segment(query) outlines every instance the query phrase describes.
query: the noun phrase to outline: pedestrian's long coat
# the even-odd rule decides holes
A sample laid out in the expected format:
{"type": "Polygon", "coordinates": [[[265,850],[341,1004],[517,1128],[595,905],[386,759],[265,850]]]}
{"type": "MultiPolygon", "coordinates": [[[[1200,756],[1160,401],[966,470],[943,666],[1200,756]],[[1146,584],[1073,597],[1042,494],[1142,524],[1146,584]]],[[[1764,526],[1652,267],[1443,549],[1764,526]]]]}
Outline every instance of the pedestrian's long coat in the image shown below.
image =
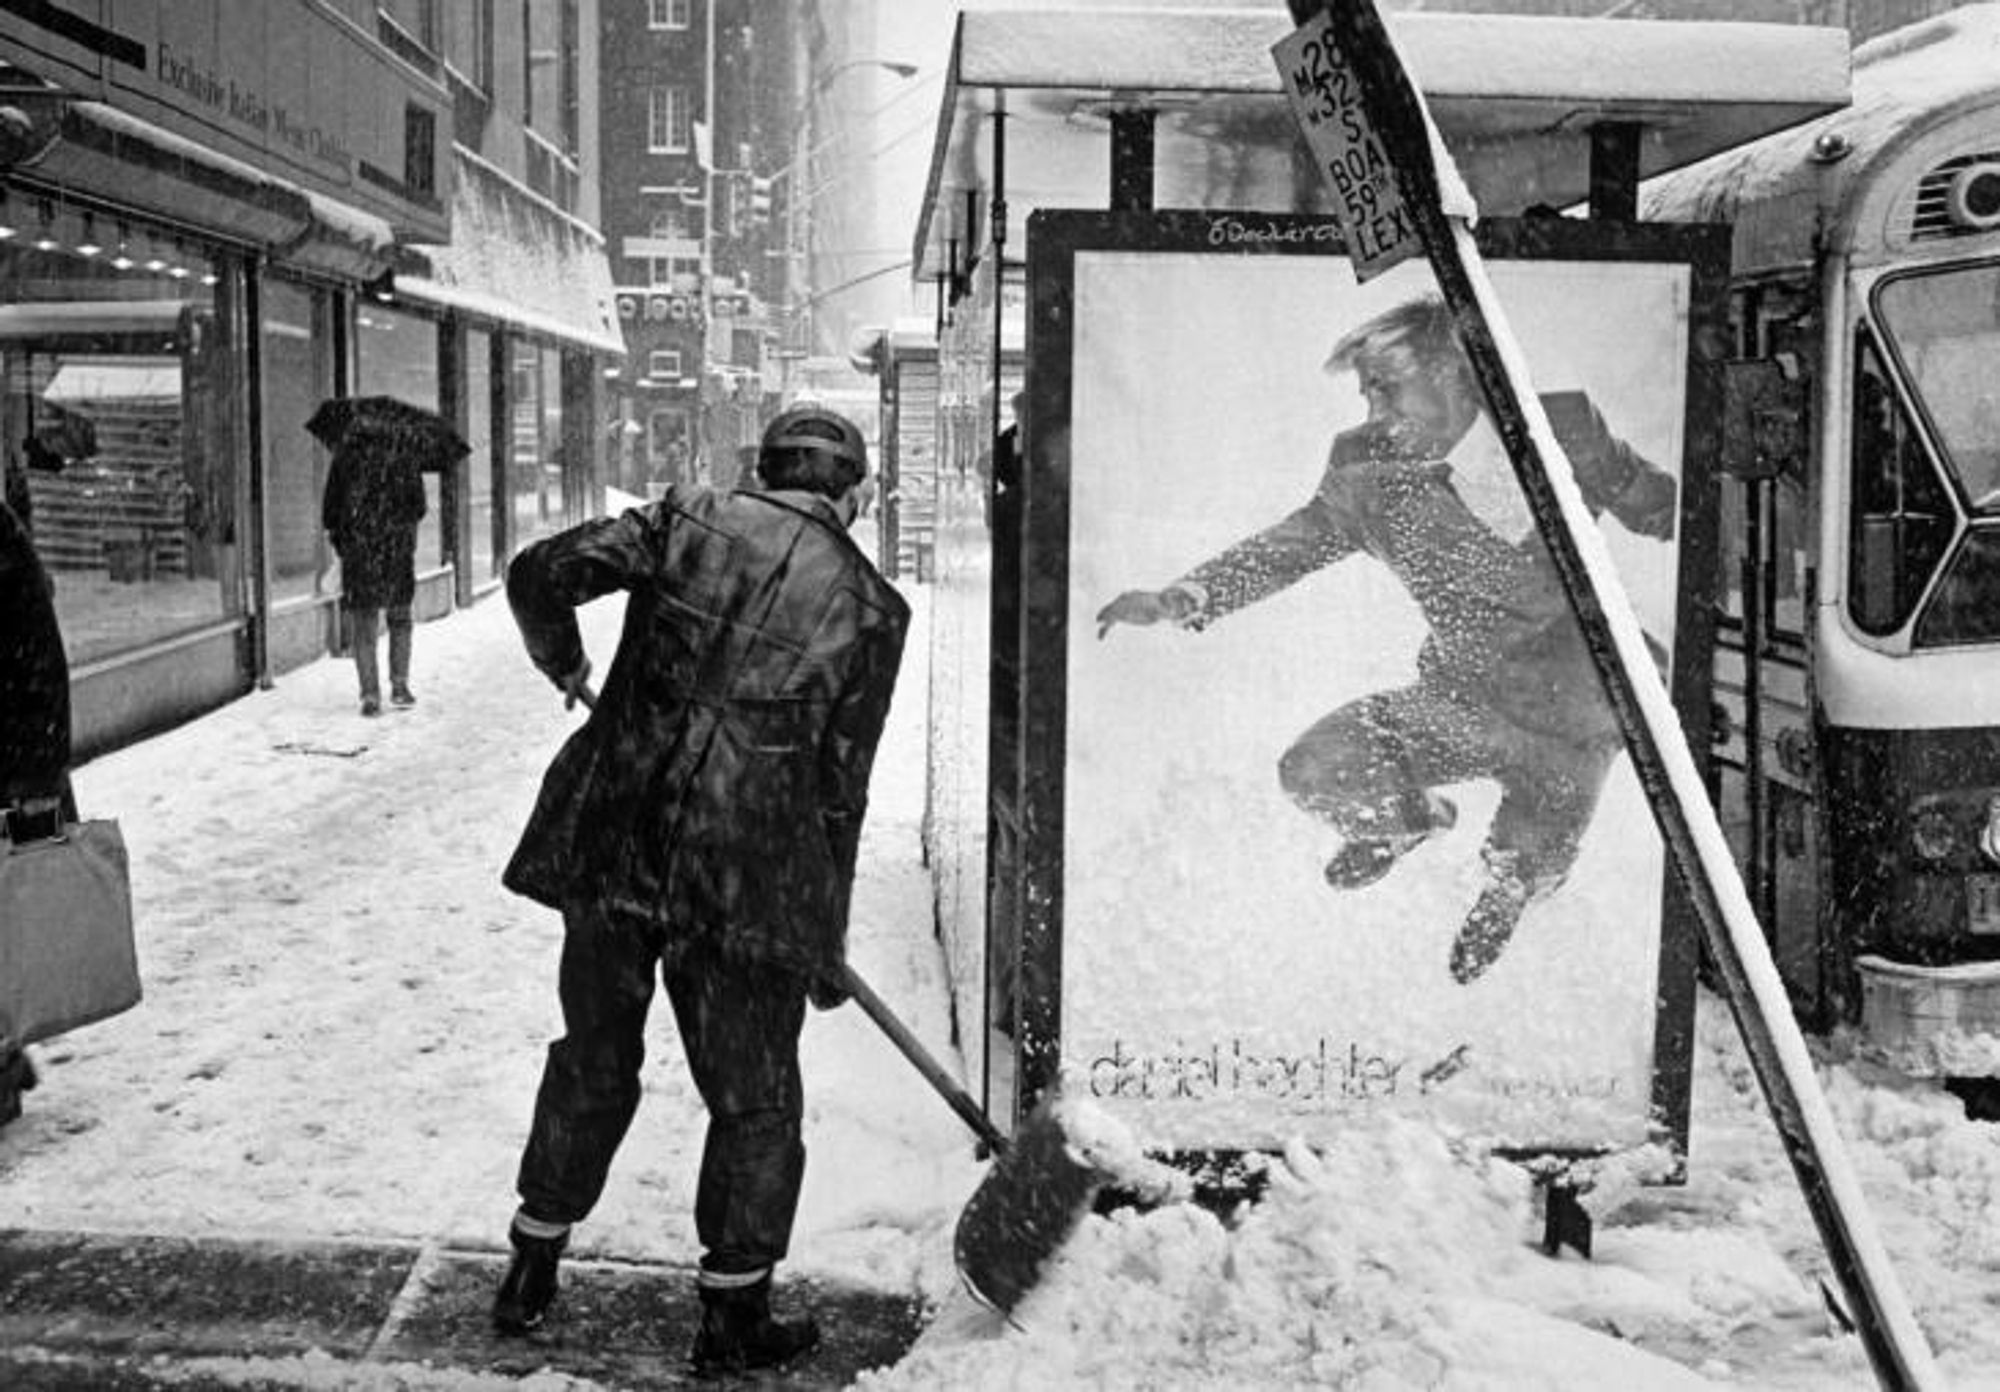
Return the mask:
{"type": "Polygon", "coordinates": [[[584,659],[574,607],[615,590],[628,591],[623,633],[597,705],[549,769],[529,824],[502,878],[509,888],[557,909],[586,896],[659,925],[669,947],[701,936],[747,958],[801,972],[825,991],[844,959],[849,901],[871,766],[890,702],[909,619],[908,606],[856,547],[827,498],[799,492],[732,492],[676,485],[658,503],[572,529],[529,546],[509,566],[507,592],[532,660],[558,682],[584,659]]]}
{"type": "Polygon", "coordinates": [[[342,596],[351,607],[368,609],[407,606],[414,598],[416,529],[428,510],[419,457],[409,446],[407,431],[359,420],[348,427],[333,453],[322,503],[322,524],[340,558],[342,596]]]}

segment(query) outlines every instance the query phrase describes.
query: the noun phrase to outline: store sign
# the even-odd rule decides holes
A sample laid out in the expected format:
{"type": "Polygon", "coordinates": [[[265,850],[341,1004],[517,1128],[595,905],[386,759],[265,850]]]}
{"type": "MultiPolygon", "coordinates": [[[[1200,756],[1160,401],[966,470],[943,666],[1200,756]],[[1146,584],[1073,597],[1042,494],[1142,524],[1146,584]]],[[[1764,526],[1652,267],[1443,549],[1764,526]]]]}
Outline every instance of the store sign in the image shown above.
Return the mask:
{"type": "Polygon", "coordinates": [[[450,150],[451,108],[444,89],[362,36],[349,22],[308,0],[119,0],[85,7],[15,6],[0,36],[0,58],[217,151],[375,213],[418,240],[447,240],[445,152],[450,150]]]}

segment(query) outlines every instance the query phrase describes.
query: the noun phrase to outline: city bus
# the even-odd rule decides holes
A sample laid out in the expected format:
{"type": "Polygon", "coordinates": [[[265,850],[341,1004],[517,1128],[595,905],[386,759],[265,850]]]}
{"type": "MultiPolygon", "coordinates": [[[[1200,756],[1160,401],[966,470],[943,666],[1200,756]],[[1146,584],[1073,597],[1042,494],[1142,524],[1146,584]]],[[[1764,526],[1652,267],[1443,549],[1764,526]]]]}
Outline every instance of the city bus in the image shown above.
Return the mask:
{"type": "Polygon", "coordinates": [[[1732,224],[1731,327],[1716,606],[1714,796],[1796,1008],[1809,1029],[1859,1022],[1862,1038],[1911,1074],[1978,1079],[2000,1075],[2000,86],[1993,79],[2000,6],[1976,5],[1887,34],[1855,49],[1851,106],[1649,182],[1640,194],[1643,219],[1732,224]]]}

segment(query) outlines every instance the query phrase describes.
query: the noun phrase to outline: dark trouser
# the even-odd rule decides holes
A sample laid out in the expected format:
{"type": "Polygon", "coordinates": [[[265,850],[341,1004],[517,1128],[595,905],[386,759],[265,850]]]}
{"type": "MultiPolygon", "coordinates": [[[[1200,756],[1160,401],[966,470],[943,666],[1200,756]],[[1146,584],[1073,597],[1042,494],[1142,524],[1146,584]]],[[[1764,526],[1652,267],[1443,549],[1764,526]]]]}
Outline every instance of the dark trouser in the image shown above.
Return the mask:
{"type": "Polygon", "coordinates": [[[1426,829],[1423,793],[1430,788],[1481,777],[1496,778],[1503,794],[1484,847],[1490,864],[1496,857],[1533,890],[1550,889],[1569,872],[1620,744],[1615,735],[1579,743],[1512,723],[1485,707],[1457,700],[1420,684],[1362,698],[1339,709],[1311,726],[1280,759],[1280,785],[1300,806],[1351,838],[1396,836],[1426,829]]]}
{"type": "MultiPolygon", "coordinates": [[[[758,1273],[786,1256],[806,1156],[800,1133],[804,1099],[797,1052],[807,1004],[805,979],[767,967],[723,957],[704,945],[694,945],[660,968],[693,1078],[710,1116],[694,1209],[704,1271],[726,1275],[758,1273]]],[[[567,910],[558,988],[567,1033],[550,1046],[518,1179],[523,1214],[541,1222],[567,1224],[583,1220],[602,1193],[612,1159],[634,1116],[640,1097],[645,1025],[663,940],[659,929],[638,919],[585,906],[567,910]]]]}
{"type": "MultiPolygon", "coordinates": [[[[351,640],[361,694],[365,698],[380,699],[380,686],[377,646],[378,642],[377,609],[349,608],[348,613],[351,640]]],[[[413,638],[413,618],[411,605],[389,607],[386,611],[392,690],[402,690],[408,687],[413,638]]]]}

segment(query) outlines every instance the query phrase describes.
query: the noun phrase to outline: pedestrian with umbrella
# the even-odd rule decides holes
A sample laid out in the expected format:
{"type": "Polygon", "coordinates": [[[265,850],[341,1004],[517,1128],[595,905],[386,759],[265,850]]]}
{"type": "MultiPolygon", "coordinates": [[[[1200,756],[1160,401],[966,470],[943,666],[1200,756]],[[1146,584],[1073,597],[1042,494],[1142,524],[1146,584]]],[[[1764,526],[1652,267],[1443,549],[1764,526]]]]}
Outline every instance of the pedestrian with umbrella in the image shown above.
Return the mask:
{"type": "Polygon", "coordinates": [[[377,645],[377,614],[386,612],[389,641],[390,701],[399,708],[416,702],[410,683],[417,528],[428,510],[422,472],[447,470],[470,451],[467,444],[438,414],[388,396],[331,399],[321,404],[304,428],[333,452],[322,504],[322,523],[341,562],[342,596],[359,682],[362,715],[372,717],[382,710],[377,645]]]}

